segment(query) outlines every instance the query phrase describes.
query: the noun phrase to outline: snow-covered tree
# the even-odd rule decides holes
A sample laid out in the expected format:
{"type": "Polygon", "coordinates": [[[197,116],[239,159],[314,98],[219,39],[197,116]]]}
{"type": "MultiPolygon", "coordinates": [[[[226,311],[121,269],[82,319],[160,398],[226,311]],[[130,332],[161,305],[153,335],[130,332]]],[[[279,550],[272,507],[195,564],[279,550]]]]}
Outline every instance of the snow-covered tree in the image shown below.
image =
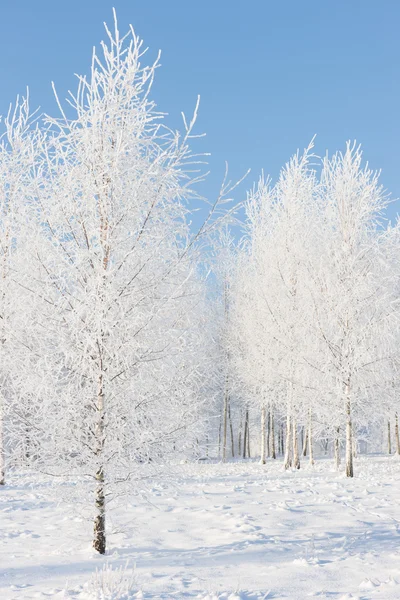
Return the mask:
{"type": "Polygon", "coordinates": [[[70,119],[62,109],[60,119],[46,118],[47,136],[43,143],[37,194],[30,202],[35,280],[26,285],[40,305],[37,341],[42,358],[36,366],[46,384],[40,401],[49,429],[41,440],[40,460],[49,472],[87,475],[95,485],[94,548],[102,554],[106,550],[106,497],[112,493],[114,484],[130,482],[131,490],[141,464],[155,464],[178,446],[190,444],[186,431],[197,424],[207,369],[200,351],[204,341],[204,288],[195,259],[195,241],[188,224],[186,200],[191,197],[193,158],[189,148],[196,112],[183,136],[167,128],[149,96],[157,63],[142,67],[143,45],[132,30],[122,39],[116,26],[114,35],[107,30],[109,42],[103,45],[103,60],[94,52],[90,78],[80,78],[77,92],[71,101],[74,114],[70,119]]]}
{"type": "Polygon", "coordinates": [[[312,278],[314,305],[313,330],[321,345],[321,366],[324,370],[326,385],[331,391],[329,398],[329,409],[332,415],[337,414],[346,429],[346,474],[353,477],[353,423],[370,417],[376,380],[388,357],[385,341],[382,334],[386,320],[394,313],[390,305],[386,282],[377,273],[380,249],[379,239],[383,232],[379,231],[380,217],[388,202],[378,181],[378,175],[362,164],[362,155],[360,149],[348,143],[346,153],[338,153],[324,160],[321,178],[321,192],[324,215],[321,258],[312,278]]]}
{"type": "Polygon", "coordinates": [[[285,468],[292,464],[291,450],[293,446],[293,463],[298,468],[300,464],[297,422],[302,413],[307,387],[304,383],[304,369],[307,364],[307,350],[305,342],[310,312],[305,309],[309,301],[305,277],[307,254],[310,250],[313,230],[314,200],[315,177],[313,171],[309,168],[310,148],[302,155],[296,154],[282,172],[278,182],[274,187],[264,177],[249,196],[247,207],[248,226],[242,254],[238,266],[238,278],[236,283],[235,326],[238,332],[238,357],[246,383],[261,404],[262,424],[261,462],[264,462],[266,405],[284,407],[287,417],[287,431],[285,468]]]}

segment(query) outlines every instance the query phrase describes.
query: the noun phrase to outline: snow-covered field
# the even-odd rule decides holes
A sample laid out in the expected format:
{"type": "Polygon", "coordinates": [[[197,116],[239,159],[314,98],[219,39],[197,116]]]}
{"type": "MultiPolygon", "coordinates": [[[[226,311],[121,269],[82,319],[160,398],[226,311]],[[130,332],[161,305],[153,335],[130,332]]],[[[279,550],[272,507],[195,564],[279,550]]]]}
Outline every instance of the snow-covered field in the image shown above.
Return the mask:
{"type": "Polygon", "coordinates": [[[59,502],[65,490],[42,477],[36,484],[32,475],[11,474],[9,485],[0,490],[0,599],[66,598],[95,599],[88,588],[94,572],[106,563],[114,569],[127,563],[135,569],[136,592],[130,598],[233,598],[250,599],[267,598],[299,600],[311,597],[335,599],[370,599],[399,600],[400,593],[400,462],[390,457],[361,457],[356,460],[356,476],[352,481],[332,471],[332,461],[319,460],[314,468],[284,473],[280,462],[263,466],[253,462],[184,465],[172,486],[154,484],[146,500],[122,501],[111,517],[114,532],[109,538],[109,551],[106,558],[94,555],[90,546],[91,524],[83,519],[78,504],[59,502]]]}

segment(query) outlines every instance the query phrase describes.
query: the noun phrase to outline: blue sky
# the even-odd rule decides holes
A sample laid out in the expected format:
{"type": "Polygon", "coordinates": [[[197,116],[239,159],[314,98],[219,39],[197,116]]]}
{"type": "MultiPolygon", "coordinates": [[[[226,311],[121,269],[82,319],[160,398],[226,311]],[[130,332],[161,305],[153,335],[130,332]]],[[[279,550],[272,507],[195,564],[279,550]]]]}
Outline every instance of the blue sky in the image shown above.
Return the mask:
{"type": "MultiPolygon", "coordinates": [[[[311,0],[307,2],[256,0],[239,1],[225,0],[168,0],[139,1],[133,0],[69,0],[63,3],[52,0],[3,0],[0,18],[0,114],[4,114],[10,102],[29,85],[32,105],[40,105],[45,111],[56,112],[50,82],[54,80],[61,97],[75,87],[73,73],[87,73],[93,46],[104,38],[103,21],[112,22],[112,6],[116,7],[121,31],[131,22],[149,47],[149,57],[154,58],[158,49],[162,50],[162,67],[158,73],[153,96],[160,109],[170,114],[169,122],[174,126],[180,124],[180,111],[190,112],[199,93],[201,100],[198,130],[208,133],[199,148],[212,154],[209,160],[211,175],[201,191],[211,197],[216,194],[223,174],[225,159],[229,162],[232,177],[237,178],[250,166],[252,170],[245,187],[250,187],[263,168],[275,178],[280,167],[298,147],[304,148],[315,133],[317,154],[342,149],[349,138],[361,143],[372,168],[382,169],[382,182],[394,197],[400,197],[400,3],[396,0],[311,0]]],[[[390,208],[390,217],[400,211],[400,201],[390,208]]]]}

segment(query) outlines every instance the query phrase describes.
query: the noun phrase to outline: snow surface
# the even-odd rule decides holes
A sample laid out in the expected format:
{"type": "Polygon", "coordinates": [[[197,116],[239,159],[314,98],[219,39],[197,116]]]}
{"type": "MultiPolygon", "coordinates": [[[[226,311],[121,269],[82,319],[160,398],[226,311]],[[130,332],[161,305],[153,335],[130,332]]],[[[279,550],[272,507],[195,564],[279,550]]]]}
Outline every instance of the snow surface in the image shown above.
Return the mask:
{"type": "Polygon", "coordinates": [[[321,460],[313,467],[285,473],[279,461],[262,466],[252,461],[224,464],[187,464],[182,467],[173,486],[155,483],[145,499],[122,500],[109,519],[114,532],[109,538],[109,551],[106,557],[95,556],[90,546],[92,524],[83,518],[79,503],[59,501],[70,484],[60,482],[56,485],[42,475],[39,480],[32,474],[11,474],[9,484],[0,490],[0,600],[37,598],[123,600],[130,598],[272,599],[302,600],[311,597],[335,599],[371,599],[398,600],[400,596],[400,461],[389,457],[361,457],[356,460],[356,477],[352,480],[332,471],[332,461],[321,460]],[[113,569],[125,564],[128,559],[134,570],[136,590],[124,596],[95,595],[89,586],[96,571],[106,564],[113,569]]]}

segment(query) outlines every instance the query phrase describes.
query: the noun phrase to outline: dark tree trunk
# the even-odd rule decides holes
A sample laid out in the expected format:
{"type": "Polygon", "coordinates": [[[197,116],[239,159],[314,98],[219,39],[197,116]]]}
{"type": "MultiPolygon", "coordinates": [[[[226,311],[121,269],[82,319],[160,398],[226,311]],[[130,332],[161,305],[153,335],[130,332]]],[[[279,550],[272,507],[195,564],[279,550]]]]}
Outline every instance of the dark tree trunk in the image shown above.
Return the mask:
{"type": "Polygon", "coordinates": [[[106,550],[105,516],[105,507],[104,484],[104,474],[103,469],[101,466],[96,474],[96,479],[97,483],[95,500],[96,512],[94,523],[94,535],[93,546],[95,550],[101,554],[105,554],[106,550]]]}

